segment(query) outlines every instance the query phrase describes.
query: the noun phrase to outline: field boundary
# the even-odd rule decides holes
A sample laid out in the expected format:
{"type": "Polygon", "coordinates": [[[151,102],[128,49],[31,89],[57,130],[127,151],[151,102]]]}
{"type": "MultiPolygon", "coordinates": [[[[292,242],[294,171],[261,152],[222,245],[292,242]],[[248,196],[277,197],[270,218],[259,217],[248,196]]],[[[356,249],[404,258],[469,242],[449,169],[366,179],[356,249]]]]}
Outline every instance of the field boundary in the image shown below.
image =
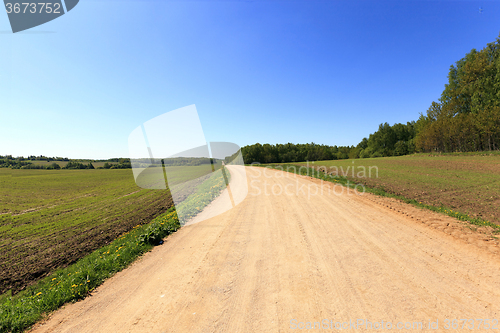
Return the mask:
{"type": "Polygon", "coordinates": [[[296,174],[311,177],[330,182],[354,189],[357,186],[363,186],[364,190],[369,193],[384,197],[393,198],[414,206],[440,213],[477,226],[485,226],[493,228],[495,234],[500,234],[500,225],[488,221],[479,217],[473,217],[468,214],[463,213],[444,206],[437,207],[432,205],[426,204],[422,202],[399,195],[388,192],[383,189],[366,186],[365,184],[352,182],[347,177],[327,174],[317,169],[301,165],[289,164],[252,164],[252,166],[264,167],[296,174]]]}

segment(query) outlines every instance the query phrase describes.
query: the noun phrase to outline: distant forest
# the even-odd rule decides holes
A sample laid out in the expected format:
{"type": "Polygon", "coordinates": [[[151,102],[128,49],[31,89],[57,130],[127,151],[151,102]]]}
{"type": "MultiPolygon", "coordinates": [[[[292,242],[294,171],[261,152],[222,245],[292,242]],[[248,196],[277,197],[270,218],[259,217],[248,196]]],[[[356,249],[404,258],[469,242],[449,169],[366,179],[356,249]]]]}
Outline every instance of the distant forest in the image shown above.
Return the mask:
{"type": "Polygon", "coordinates": [[[280,163],[355,158],[398,156],[420,152],[466,152],[496,150],[500,149],[500,37],[479,51],[474,49],[450,67],[447,83],[438,102],[433,102],[425,114],[421,113],[417,121],[410,121],[405,124],[397,123],[391,126],[387,123],[381,124],[376,132],[363,139],[357,146],[331,146],[314,144],[256,144],[243,147],[242,152],[245,163],[250,164],[254,162],[267,163],[280,163]]]}
{"type": "Polygon", "coordinates": [[[55,157],[47,157],[42,155],[38,156],[18,157],[14,157],[11,155],[6,155],[4,156],[0,155],[0,168],[25,169],[43,169],[47,170],[70,169],[122,169],[131,168],[131,163],[129,158],[113,158],[106,160],[70,160],[69,158],[55,157]],[[103,166],[95,168],[92,163],[95,162],[105,162],[103,166]],[[40,164],[39,161],[46,162],[53,162],[49,164],[40,164]],[[62,167],[58,162],[64,162],[62,167]]]}

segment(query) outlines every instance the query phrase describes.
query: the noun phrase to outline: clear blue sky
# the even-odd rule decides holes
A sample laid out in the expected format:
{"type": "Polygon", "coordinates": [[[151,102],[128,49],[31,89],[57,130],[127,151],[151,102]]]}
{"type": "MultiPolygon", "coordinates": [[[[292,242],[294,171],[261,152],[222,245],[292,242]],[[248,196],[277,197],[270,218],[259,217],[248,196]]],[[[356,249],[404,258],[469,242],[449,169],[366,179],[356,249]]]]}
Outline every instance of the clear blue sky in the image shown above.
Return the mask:
{"type": "Polygon", "coordinates": [[[24,32],[11,34],[7,14],[0,14],[0,154],[63,156],[73,158],[107,158],[128,155],[128,136],[132,130],[144,122],[163,113],[195,103],[208,141],[228,141],[243,145],[257,143],[302,143],[311,142],[333,145],[355,145],[364,137],[375,131],[382,122],[396,123],[416,120],[442,92],[450,66],[473,48],[480,49],[497,38],[500,31],[500,1],[355,1],[211,1],[82,1],[71,12],[51,22],[24,32]]]}

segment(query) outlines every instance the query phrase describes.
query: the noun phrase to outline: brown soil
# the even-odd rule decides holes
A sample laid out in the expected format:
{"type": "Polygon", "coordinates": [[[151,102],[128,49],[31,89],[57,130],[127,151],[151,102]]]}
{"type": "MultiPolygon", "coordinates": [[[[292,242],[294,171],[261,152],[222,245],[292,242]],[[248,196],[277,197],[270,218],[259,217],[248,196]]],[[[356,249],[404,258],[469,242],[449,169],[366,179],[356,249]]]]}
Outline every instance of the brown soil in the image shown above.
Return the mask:
{"type": "Polygon", "coordinates": [[[142,203],[136,210],[123,215],[119,218],[113,217],[105,223],[95,227],[87,227],[84,222],[76,227],[66,229],[62,232],[54,233],[40,240],[38,244],[27,238],[24,244],[17,245],[17,249],[10,247],[9,260],[3,261],[0,267],[0,294],[10,290],[15,294],[59,268],[66,267],[95,250],[109,243],[122,234],[130,230],[136,225],[146,223],[167,210],[172,204],[170,197],[165,203],[165,197],[151,196],[150,200],[142,203]],[[18,256],[11,254],[18,252],[18,256]]]}
{"type": "Polygon", "coordinates": [[[438,207],[443,206],[475,217],[479,217],[490,222],[500,225],[500,195],[497,185],[500,181],[500,164],[492,163],[478,163],[477,161],[453,160],[405,160],[400,159],[392,162],[401,168],[397,178],[382,177],[378,178],[358,178],[348,177],[349,179],[373,188],[381,188],[390,193],[403,196],[410,199],[414,199],[420,202],[438,207]],[[434,173],[442,173],[444,182],[438,184],[434,184],[427,180],[434,173]],[[469,185],[464,185],[462,176],[467,178],[468,172],[472,172],[473,177],[477,177],[477,181],[469,185]],[[419,181],[412,181],[405,177],[405,172],[420,176],[419,181]]]}
{"type": "Polygon", "coordinates": [[[363,178],[365,179],[351,179],[354,181],[362,183],[368,187],[384,189],[386,192],[402,196],[409,199],[413,199],[423,203],[437,207],[443,206],[466,214],[470,214],[471,217],[479,217],[490,222],[500,225],[500,217],[499,212],[500,202],[500,198],[496,191],[490,190],[483,186],[483,190],[480,197],[474,196],[467,190],[460,189],[446,188],[442,189],[429,187],[424,184],[409,184],[392,182],[380,179],[363,178]]]}

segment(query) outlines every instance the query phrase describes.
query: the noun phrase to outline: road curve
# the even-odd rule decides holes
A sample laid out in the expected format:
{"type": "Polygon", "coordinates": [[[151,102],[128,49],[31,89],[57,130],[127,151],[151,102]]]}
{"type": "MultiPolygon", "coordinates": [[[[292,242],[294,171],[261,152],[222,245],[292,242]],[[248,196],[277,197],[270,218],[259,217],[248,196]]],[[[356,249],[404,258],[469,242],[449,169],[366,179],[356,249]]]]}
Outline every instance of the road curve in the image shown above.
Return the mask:
{"type": "Polygon", "coordinates": [[[85,300],[64,307],[33,328],[33,332],[259,332],[296,332],[310,323],[321,322],[323,328],[306,331],[322,331],[340,325],[348,332],[372,331],[369,325],[405,325],[422,322],[423,331],[445,331],[446,319],[500,319],[500,264],[498,248],[485,238],[486,247],[478,246],[481,237],[466,233],[460,225],[447,222],[448,218],[409,207],[397,206],[389,200],[366,194],[360,195],[313,179],[261,168],[246,168],[249,187],[247,198],[234,208],[218,216],[184,227],[128,268],[107,281],[85,300]],[[429,330],[429,321],[440,326],[438,330],[429,330]],[[431,227],[446,221],[444,228],[431,227]]]}

